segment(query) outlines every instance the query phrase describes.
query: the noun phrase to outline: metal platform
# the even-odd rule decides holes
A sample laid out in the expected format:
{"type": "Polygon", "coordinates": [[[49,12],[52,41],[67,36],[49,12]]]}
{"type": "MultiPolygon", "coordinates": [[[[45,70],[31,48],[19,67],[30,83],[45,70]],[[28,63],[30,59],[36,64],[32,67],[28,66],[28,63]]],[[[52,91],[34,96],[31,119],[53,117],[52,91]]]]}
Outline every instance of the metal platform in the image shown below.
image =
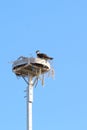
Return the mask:
{"type": "Polygon", "coordinates": [[[32,77],[37,76],[44,73],[48,72],[51,68],[49,62],[46,61],[46,60],[39,58],[35,58],[29,57],[31,58],[23,57],[19,57],[15,62],[14,60],[12,67],[12,71],[18,76],[26,76],[30,75],[34,76],[32,77]]]}

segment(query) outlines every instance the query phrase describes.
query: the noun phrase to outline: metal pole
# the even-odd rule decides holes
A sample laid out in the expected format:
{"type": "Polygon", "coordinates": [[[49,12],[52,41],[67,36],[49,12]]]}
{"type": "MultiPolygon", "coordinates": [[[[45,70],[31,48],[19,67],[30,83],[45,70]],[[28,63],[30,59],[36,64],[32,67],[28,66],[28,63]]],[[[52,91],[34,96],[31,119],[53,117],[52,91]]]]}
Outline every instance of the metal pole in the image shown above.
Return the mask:
{"type": "Polygon", "coordinates": [[[27,130],[32,130],[32,109],[33,95],[33,87],[32,76],[29,75],[29,84],[27,90],[27,130]]]}

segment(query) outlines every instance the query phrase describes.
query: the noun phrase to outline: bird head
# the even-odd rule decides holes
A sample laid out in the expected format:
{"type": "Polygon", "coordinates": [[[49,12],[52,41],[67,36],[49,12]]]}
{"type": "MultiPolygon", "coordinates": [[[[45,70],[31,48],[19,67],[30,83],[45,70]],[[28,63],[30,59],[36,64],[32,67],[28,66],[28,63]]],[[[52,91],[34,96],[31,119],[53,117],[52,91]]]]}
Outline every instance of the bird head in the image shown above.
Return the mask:
{"type": "Polygon", "coordinates": [[[41,52],[38,50],[37,49],[36,54],[39,54],[41,52]]]}

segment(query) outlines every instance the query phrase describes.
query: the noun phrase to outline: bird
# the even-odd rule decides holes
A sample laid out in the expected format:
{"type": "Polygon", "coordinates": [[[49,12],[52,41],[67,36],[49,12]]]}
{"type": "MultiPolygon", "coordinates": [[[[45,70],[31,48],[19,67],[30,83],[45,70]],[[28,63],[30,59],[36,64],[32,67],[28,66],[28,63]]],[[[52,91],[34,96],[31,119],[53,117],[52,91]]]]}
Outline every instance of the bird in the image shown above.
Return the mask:
{"type": "Polygon", "coordinates": [[[38,58],[44,59],[47,60],[53,60],[53,58],[48,56],[46,55],[48,54],[40,53],[40,51],[38,49],[36,52],[38,58]]]}

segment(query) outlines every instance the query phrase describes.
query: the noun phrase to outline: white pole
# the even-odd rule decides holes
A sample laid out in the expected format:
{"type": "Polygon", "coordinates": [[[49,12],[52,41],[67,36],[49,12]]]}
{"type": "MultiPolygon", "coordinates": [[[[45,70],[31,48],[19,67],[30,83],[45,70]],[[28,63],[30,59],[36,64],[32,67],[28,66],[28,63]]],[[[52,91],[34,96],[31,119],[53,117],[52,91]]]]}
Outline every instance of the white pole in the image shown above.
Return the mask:
{"type": "Polygon", "coordinates": [[[32,76],[29,75],[29,83],[27,91],[27,130],[32,130],[32,109],[33,95],[33,87],[32,76]]]}

